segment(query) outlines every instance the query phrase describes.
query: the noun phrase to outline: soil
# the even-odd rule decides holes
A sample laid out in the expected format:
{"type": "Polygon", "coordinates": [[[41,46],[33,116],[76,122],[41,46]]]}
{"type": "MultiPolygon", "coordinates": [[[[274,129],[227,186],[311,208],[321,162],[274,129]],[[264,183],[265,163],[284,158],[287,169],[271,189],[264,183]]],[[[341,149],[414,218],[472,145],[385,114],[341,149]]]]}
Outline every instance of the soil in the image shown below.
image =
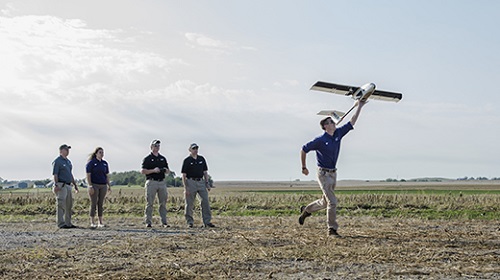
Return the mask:
{"type": "Polygon", "coordinates": [[[31,221],[0,223],[0,279],[59,279],[63,278],[80,279],[314,279],[500,279],[500,225],[498,221],[482,221],[478,220],[454,221],[366,217],[339,217],[341,238],[329,237],[327,233],[324,212],[307,219],[305,225],[299,226],[296,217],[236,217],[216,216],[213,221],[218,227],[211,229],[201,228],[199,224],[187,229],[181,217],[170,217],[171,228],[163,228],[157,224],[151,229],[145,228],[138,217],[121,217],[107,218],[107,228],[88,229],[86,219],[76,219],[75,224],[82,227],[74,229],[58,229],[50,216],[31,221]]]}

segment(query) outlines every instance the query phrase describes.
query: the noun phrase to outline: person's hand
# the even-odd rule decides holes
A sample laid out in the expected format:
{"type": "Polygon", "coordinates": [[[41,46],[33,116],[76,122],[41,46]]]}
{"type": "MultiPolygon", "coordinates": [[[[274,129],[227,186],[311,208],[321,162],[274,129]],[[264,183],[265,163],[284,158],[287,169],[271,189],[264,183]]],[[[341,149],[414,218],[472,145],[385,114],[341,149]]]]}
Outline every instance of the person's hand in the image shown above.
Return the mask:
{"type": "Polygon", "coordinates": [[[95,190],[94,189],[92,185],[89,185],[88,190],[89,197],[90,196],[92,196],[93,195],[95,190]]]}
{"type": "Polygon", "coordinates": [[[75,186],[75,192],[76,194],[79,193],[79,190],[77,186],[75,186]]]}
{"type": "Polygon", "coordinates": [[[160,173],[161,172],[160,168],[156,167],[153,169],[154,174],[155,173],[160,173]]]}
{"type": "Polygon", "coordinates": [[[303,173],[306,177],[309,173],[309,170],[305,167],[303,168],[302,169],[302,175],[303,173]]]}
{"type": "Polygon", "coordinates": [[[111,194],[112,190],[110,186],[108,184],[107,189],[107,193],[111,194]]]}
{"type": "Polygon", "coordinates": [[[363,107],[367,102],[368,104],[368,101],[364,101],[358,100],[356,101],[356,105],[360,107],[360,108],[363,107]]]}

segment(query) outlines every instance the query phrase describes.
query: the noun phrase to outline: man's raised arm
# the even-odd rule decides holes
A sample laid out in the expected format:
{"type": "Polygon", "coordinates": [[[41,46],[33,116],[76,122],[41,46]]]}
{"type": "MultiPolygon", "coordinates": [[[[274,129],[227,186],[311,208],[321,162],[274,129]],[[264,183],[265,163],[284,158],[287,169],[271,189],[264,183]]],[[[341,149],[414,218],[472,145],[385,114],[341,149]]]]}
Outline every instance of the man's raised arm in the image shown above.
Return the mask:
{"type": "Polygon", "coordinates": [[[362,101],[358,100],[357,103],[357,108],[354,114],[351,118],[350,122],[352,126],[354,126],[358,118],[362,107],[367,103],[366,101],[362,101]]]}

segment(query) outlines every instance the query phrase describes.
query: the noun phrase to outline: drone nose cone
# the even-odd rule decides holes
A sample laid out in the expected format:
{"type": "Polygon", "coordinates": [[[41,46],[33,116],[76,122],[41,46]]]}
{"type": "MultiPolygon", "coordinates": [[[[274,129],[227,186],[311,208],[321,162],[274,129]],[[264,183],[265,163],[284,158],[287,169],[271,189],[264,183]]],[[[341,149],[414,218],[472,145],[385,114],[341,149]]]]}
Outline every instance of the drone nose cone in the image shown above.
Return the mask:
{"type": "Polygon", "coordinates": [[[376,88],[376,85],[374,83],[370,83],[370,86],[374,88],[376,88]]]}

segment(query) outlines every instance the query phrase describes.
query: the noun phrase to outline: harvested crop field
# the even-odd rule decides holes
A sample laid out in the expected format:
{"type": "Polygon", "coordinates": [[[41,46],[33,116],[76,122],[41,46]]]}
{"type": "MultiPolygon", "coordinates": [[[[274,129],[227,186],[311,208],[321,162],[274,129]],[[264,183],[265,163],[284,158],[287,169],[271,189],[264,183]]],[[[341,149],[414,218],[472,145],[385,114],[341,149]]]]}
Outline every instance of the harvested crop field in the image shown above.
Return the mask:
{"type": "MultiPolygon", "coordinates": [[[[55,228],[52,215],[18,216],[4,217],[0,223],[0,279],[196,279],[500,279],[500,224],[498,219],[425,219],[417,217],[387,217],[372,215],[340,215],[339,220],[341,238],[327,237],[324,210],[307,219],[304,226],[300,226],[297,221],[298,215],[289,214],[267,215],[227,215],[220,209],[214,210],[214,222],[218,228],[208,229],[197,227],[190,229],[186,228],[179,208],[170,200],[169,207],[169,218],[170,228],[161,228],[158,224],[151,229],[144,228],[140,215],[110,214],[106,219],[108,227],[94,230],[87,228],[88,222],[85,213],[75,213],[75,223],[83,228],[62,230],[55,228]]],[[[272,194],[251,194],[247,204],[264,201],[260,196],[276,196],[272,194]]],[[[211,193],[214,198],[231,197],[234,190],[226,191],[216,189],[220,194],[211,193]]],[[[290,198],[290,204],[305,197],[290,198]]],[[[311,199],[315,195],[306,195],[305,200],[311,199]]],[[[286,198],[278,196],[282,204],[286,198]]],[[[238,193],[240,197],[246,194],[238,193]]]]}
{"type": "Polygon", "coordinates": [[[309,219],[303,227],[297,224],[295,217],[216,217],[218,229],[186,229],[180,219],[176,219],[174,227],[143,229],[139,219],[113,219],[108,222],[109,227],[95,230],[83,229],[58,230],[44,222],[5,223],[1,224],[0,276],[5,279],[54,278],[93,279],[101,278],[110,279],[207,279],[211,278],[248,279],[268,278],[287,279],[467,279],[471,278],[488,279],[500,278],[500,230],[497,222],[474,221],[464,222],[365,217],[340,218],[342,238],[333,238],[326,235],[324,217],[318,215],[309,219]]]}

